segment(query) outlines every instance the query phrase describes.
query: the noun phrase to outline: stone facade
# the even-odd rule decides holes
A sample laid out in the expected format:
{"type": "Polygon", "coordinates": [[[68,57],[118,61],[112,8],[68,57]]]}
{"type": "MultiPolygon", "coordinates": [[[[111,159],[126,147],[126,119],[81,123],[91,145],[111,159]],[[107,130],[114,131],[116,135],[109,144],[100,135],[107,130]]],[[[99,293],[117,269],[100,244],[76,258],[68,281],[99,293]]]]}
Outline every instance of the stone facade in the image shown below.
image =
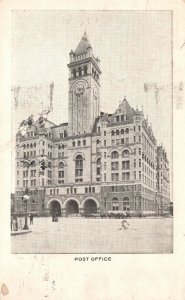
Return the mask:
{"type": "Polygon", "coordinates": [[[159,172],[159,163],[162,154],[162,168],[168,168],[168,174],[167,179],[169,179],[169,167],[166,159],[157,145],[152,129],[144,115],[138,108],[134,109],[130,106],[126,98],[121,102],[117,110],[112,114],[104,113],[99,111],[100,103],[100,59],[94,56],[91,46],[85,33],[76,49],[70,52],[69,75],[69,94],[68,109],[69,123],[56,125],[41,116],[38,120],[29,122],[24,128],[17,133],[16,138],[17,149],[16,154],[16,175],[15,212],[24,212],[25,206],[23,196],[27,187],[29,191],[28,211],[36,211],[42,214],[55,212],[64,215],[75,214],[104,213],[110,211],[128,211],[132,214],[157,214],[162,211],[159,208],[159,202],[164,200],[167,206],[170,200],[169,189],[169,181],[167,186],[160,178],[157,182],[159,172]],[[44,159],[45,170],[41,170],[41,163],[44,159]],[[165,184],[165,193],[161,187],[165,184]]]}

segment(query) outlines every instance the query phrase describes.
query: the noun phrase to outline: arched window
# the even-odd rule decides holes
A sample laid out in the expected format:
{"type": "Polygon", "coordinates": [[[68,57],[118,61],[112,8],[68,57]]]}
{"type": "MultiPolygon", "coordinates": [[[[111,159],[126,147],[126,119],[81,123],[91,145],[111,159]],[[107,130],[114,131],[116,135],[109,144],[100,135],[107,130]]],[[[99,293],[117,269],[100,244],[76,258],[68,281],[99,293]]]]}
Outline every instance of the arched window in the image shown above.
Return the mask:
{"type": "Polygon", "coordinates": [[[96,180],[99,181],[100,181],[101,175],[101,158],[98,158],[96,162],[96,180]]]}
{"type": "Polygon", "coordinates": [[[78,144],[78,146],[81,146],[81,141],[79,139],[78,144]]]}
{"type": "Polygon", "coordinates": [[[123,136],[124,132],[124,129],[121,129],[121,133],[123,136]]]}
{"type": "Polygon", "coordinates": [[[27,148],[29,148],[29,144],[27,144],[27,148]]]}
{"type": "Polygon", "coordinates": [[[73,147],[75,147],[75,141],[72,142],[73,147]]]}
{"type": "Polygon", "coordinates": [[[114,136],[114,130],[112,130],[111,133],[112,136],[114,136]]]}
{"type": "Polygon", "coordinates": [[[59,162],[58,167],[59,171],[58,169],[58,173],[59,183],[64,183],[64,179],[63,181],[64,177],[64,163],[63,162],[59,162]]]}
{"type": "Polygon", "coordinates": [[[119,135],[119,130],[116,130],[116,135],[119,135]]]}
{"type": "Polygon", "coordinates": [[[100,142],[98,138],[96,141],[97,146],[98,145],[99,145],[100,142]]]}
{"type": "Polygon", "coordinates": [[[111,158],[113,159],[117,159],[118,157],[118,152],[117,151],[113,151],[111,154],[111,158]]]}
{"type": "Polygon", "coordinates": [[[82,154],[81,156],[80,154],[76,156],[75,163],[75,182],[82,182],[83,180],[83,159],[82,154]]]}
{"type": "Polygon", "coordinates": [[[52,163],[50,162],[48,162],[48,168],[52,168],[52,163]]]}
{"type": "Polygon", "coordinates": [[[129,132],[129,128],[126,128],[126,134],[130,133],[129,132]]]}
{"type": "Polygon", "coordinates": [[[125,149],[124,151],[123,149],[122,156],[123,157],[130,155],[129,154],[129,150],[125,149]]]}
{"type": "Polygon", "coordinates": [[[59,162],[58,167],[59,169],[64,168],[64,163],[63,162],[59,162]]]}
{"type": "Polygon", "coordinates": [[[86,143],[86,140],[83,140],[83,144],[85,147],[86,143]]]}
{"type": "Polygon", "coordinates": [[[30,145],[30,148],[34,147],[33,146],[32,142],[30,145]]]}
{"type": "Polygon", "coordinates": [[[36,161],[34,159],[31,163],[31,167],[36,167],[36,161]]]}

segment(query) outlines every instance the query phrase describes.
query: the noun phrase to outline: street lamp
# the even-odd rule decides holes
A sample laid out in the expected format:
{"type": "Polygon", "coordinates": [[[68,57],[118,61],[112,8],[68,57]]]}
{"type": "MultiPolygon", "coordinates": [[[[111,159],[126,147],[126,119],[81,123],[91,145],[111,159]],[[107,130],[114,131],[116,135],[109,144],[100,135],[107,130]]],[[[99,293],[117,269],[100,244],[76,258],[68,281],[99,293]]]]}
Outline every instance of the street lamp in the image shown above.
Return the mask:
{"type": "Polygon", "coordinates": [[[23,198],[25,203],[25,223],[23,229],[24,230],[29,230],[27,219],[27,206],[29,198],[29,197],[26,193],[23,198]]]}

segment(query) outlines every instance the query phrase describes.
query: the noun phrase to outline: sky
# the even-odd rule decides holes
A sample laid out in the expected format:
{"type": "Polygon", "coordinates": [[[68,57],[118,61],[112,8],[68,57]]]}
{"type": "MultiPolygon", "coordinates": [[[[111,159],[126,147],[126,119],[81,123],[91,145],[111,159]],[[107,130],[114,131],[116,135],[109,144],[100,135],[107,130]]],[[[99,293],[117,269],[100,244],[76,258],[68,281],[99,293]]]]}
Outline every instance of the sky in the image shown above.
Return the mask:
{"type": "Polygon", "coordinates": [[[59,124],[68,121],[68,73],[69,53],[71,49],[75,50],[85,30],[92,46],[94,55],[100,57],[100,66],[102,73],[100,80],[101,85],[100,100],[101,111],[113,113],[125,96],[132,107],[143,108],[145,116],[147,115],[159,144],[163,144],[167,152],[170,163],[172,159],[172,95],[171,91],[172,77],[172,28],[170,11],[13,11],[12,16],[12,88],[19,86],[20,88],[16,108],[13,102],[14,98],[12,96],[12,133],[14,137],[20,121],[33,113],[36,119],[42,108],[48,108],[49,83],[54,82],[53,110],[48,117],[52,122],[59,124]]]}

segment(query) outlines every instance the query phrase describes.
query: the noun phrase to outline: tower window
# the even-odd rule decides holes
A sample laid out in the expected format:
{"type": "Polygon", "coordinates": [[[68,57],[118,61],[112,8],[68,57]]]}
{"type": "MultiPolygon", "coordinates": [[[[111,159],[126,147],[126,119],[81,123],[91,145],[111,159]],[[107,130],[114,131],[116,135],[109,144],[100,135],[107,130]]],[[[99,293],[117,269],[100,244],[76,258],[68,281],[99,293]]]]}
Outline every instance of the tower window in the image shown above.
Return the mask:
{"type": "Polygon", "coordinates": [[[75,69],[71,72],[73,72],[73,77],[76,78],[76,69],[75,69]]]}
{"type": "Polygon", "coordinates": [[[82,74],[82,70],[81,67],[78,68],[79,76],[83,75],[82,74]]]}
{"type": "Polygon", "coordinates": [[[87,66],[84,66],[84,75],[87,75],[87,66]]]}

